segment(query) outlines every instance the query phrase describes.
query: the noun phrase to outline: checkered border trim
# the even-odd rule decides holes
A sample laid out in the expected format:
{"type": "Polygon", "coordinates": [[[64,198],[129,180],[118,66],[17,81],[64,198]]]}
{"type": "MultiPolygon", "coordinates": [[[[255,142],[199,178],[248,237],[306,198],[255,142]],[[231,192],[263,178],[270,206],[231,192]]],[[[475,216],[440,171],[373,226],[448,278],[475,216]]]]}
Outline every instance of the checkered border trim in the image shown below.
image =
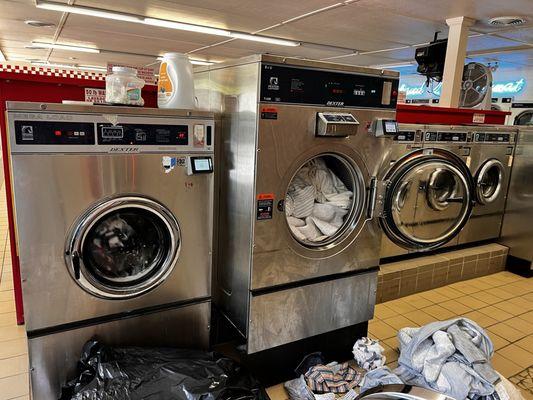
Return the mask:
{"type": "Polygon", "coordinates": [[[0,72],[17,73],[30,75],[47,76],[52,77],[81,79],[101,81],[105,81],[105,73],[94,71],[85,71],[72,69],[54,68],[30,66],[24,66],[4,64],[0,64],[0,72]]]}

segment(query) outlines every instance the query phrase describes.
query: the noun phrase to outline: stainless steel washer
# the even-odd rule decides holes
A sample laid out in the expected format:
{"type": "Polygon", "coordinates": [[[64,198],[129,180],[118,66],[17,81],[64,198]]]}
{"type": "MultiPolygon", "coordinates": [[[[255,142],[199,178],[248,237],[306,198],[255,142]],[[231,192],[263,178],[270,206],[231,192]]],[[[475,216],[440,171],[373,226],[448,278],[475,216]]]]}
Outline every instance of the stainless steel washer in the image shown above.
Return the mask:
{"type": "Polygon", "coordinates": [[[459,233],[470,217],[473,205],[473,178],[465,163],[470,151],[469,141],[470,135],[466,129],[456,129],[449,126],[399,125],[400,134],[394,137],[415,139],[403,144],[395,141],[391,146],[396,154],[386,163],[382,178],[387,183],[387,187],[381,222],[384,234],[381,255],[382,259],[414,252],[428,251],[443,247],[456,245],[459,233]],[[420,144],[417,134],[423,137],[420,144]]]}
{"type": "MultiPolygon", "coordinates": [[[[381,234],[376,213],[377,185],[376,180],[385,143],[369,134],[367,128],[376,117],[394,119],[398,73],[332,64],[261,55],[196,70],[196,84],[201,106],[210,110],[222,110],[223,138],[220,190],[219,248],[216,302],[222,313],[245,341],[247,354],[257,353],[337,331],[365,322],[373,316],[381,234]],[[326,172],[333,174],[351,194],[341,221],[329,236],[311,238],[294,229],[287,217],[290,191],[304,171],[326,172]]],[[[304,228],[314,227],[307,219],[304,228]]],[[[324,338],[321,347],[328,341],[324,338]]]]}
{"type": "Polygon", "coordinates": [[[469,166],[475,181],[475,199],[476,203],[471,217],[459,236],[459,244],[471,243],[499,238],[501,229],[511,172],[517,128],[505,126],[483,126],[481,127],[472,127],[472,151],[468,161],[469,166]]]}
{"type": "Polygon", "coordinates": [[[18,246],[21,269],[26,326],[29,340],[33,399],[59,398],[59,387],[73,373],[83,343],[95,335],[111,345],[162,345],[207,347],[209,334],[213,196],[213,117],[210,113],[94,106],[23,103],[8,103],[8,121],[18,246]]]}

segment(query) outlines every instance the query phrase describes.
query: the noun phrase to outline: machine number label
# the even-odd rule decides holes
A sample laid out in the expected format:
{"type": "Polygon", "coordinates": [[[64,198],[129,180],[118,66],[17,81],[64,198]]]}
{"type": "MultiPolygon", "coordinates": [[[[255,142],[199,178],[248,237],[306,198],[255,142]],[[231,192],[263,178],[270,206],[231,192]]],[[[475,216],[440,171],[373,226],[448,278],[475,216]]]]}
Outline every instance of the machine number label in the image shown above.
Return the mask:
{"type": "Polygon", "coordinates": [[[274,195],[272,194],[259,194],[257,197],[257,220],[268,220],[272,219],[273,215],[273,211],[274,195]]]}

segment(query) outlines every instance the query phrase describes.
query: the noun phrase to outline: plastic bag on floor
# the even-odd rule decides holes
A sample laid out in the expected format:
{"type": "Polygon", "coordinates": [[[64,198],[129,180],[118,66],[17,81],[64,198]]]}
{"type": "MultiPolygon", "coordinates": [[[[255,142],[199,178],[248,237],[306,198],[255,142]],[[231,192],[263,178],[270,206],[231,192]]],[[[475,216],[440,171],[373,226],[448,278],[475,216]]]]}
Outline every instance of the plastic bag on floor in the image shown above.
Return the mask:
{"type": "Polygon", "coordinates": [[[116,348],[103,345],[95,341],[89,341],[84,347],[78,367],[78,377],[64,385],[60,400],[133,400],[137,399],[180,400],[253,400],[263,400],[268,398],[259,383],[238,364],[230,359],[208,352],[167,348],[116,348]]]}

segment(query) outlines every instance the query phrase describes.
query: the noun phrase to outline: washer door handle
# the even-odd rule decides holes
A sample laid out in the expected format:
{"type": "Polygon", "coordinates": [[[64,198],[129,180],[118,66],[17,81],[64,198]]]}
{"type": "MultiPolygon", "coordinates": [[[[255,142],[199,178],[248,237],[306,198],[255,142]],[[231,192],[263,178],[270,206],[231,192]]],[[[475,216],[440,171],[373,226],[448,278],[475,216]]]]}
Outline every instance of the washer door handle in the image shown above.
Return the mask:
{"type": "Polygon", "coordinates": [[[72,254],[72,259],[74,274],[75,279],[78,280],[80,279],[80,259],[79,255],[77,251],[74,251],[72,254]]]}

